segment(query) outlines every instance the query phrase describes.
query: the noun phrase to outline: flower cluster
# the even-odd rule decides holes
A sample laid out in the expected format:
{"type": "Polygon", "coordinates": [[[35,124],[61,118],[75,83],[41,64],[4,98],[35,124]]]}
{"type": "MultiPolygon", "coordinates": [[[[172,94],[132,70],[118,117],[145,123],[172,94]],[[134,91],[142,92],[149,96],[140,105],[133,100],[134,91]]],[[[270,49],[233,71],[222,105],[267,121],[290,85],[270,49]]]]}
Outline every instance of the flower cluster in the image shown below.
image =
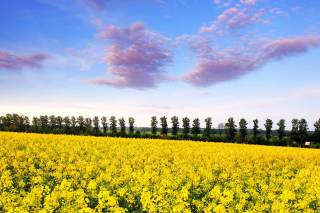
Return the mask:
{"type": "Polygon", "coordinates": [[[96,137],[14,133],[0,131],[0,212],[145,212],[302,212],[313,212],[320,209],[320,150],[235,144],[191,142],[187,141],[168,141],[153,139],[102,138],[96,137]]]}

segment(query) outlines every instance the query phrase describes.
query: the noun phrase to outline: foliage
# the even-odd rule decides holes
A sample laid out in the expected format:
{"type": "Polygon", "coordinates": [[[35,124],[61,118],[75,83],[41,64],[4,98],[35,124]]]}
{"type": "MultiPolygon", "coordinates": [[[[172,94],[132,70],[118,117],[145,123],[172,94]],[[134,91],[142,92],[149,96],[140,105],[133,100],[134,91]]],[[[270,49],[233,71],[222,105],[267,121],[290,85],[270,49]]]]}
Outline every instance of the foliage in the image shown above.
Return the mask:
{"type": "Polygon", "coordinates": [[[303,117],[302,119],[298,121],[298,135],[300,144],[306,141],[307,137],[307,133],[308,127],[307,122],[303,117]]]}
{"type": "Polygon", "coordinates": [[[290,133],[291,140],[294,141],[298,141],[298,119],[292,119],[291,124],[292,122],[292,129],[290,133]]]}
{"type": "Polygon", "coordinates": [[[184,117],[183,119],[182,117],[182,121],[183,125],[182,124],[183,128],[183,134],[189,134],[190,132],[190,119],[188,117],[184,117]]]}
{"type": "Polygon", "coordinates": [[[99,130],[99,120],[98,116],[94,116],[93,123],[94,129],[97,134],[99,130]]]}
{"type": "Polygon", "coordinates": [[[192,134],[197,136],[201,131],[200,127],[200,123],[199,118],[195,118],[193,121],[192,128],[191,127],[191,132],[192,134]]]}
{"type": "Polygon", "coordinates": [[[129,133],[133,133],[134,131],[134,127],[135,119],[133,117],[129,117],[128,119],[129,125],[129,133]]]}
{"type": "Polygon", "coordinates": [[[213,118],[209,117],[205,119],[206,127],[204,130],[205,135],[208,137],[209,137],[212,129],[212,119],[213,118]]]}
{"type": "Polygon", "coordinates": [[[172,135],[177,135],[179,128],[179,120],[177,116],[173,116],[171,119],[172,127],[172,135]]]}
{"type": "Polygon", "coordinates": [[[231,117],[229,118],[227,123],[225,123],[227,138],[230,140],[234,140],[235,138],[235,134],[237,131],[236,129],[237,125],[235,125],[235,123],[233,119],[233,117],[231,117]]]}
{"type": "Polygon", "coordinates": [[[285,135],[285,126],[286,128],[285,124],[285,120],[284,119],[280,119],[280,120],[277,124],[279,127],[278,131],[277,129],[279,139],[283,139],[283,138],[285,135]]]}
{"type": "Polygon", "coordinates": [[[124,136],[126,133],[125,120],[123,117],[118,119],[119,122],[121,135],[124,136]]]}
{"type": "Polygon", "coordinates": [[[158,122],[156,116],[152,116],[151,121],[151,131],[153,135],[155,135],[158,128],[157,127],[158,122]]]}
{"type": "Polygon", "coordinates": [[[160,117],[160,123],[161,127],[160,134],[163,135],[165,134],[166,136],[168,133],[168,128],[167,119],[164,115],[163,117],[160,117]]]}
{"type": "Polygon", "coordinates": [[[316,141],[319,142],[320,142],[320,117],[319,120],[314,123],[314,125],[315,129],[314,134],[316,137],[316,141]]]}
{"type": "Polygon", "coordinates": [[[106,134],[108,130],[108,128],[107,117],[105,116],[104,115],[101,119],[101,123],[103,127],[103,131],[105,135],[106,134]]]}
{"type": "Polygon", "coordinates": [[[115,116],[111,116],[109,120],[110,124],[110,131],[113,133],[111,134],[115,134],[117,131],[117,121],[115,116]]]}
{"type": "Polygon", "coordinates": [[[239,123],[239,129],[240,127],[239,132],[241,133],[240,142],[244,142],[245,137],[246,139],[247,133],[247,124],[248,124],[244,118],[242,118],[239,123]]]}
{"type": "Polygon", "coordinates": [[[266,121],[266,123],[264,125],[266,129],[266,138],[269,139],[271,138],[272,127],[273,123],[271,119],[268,118],[266,121]]]}

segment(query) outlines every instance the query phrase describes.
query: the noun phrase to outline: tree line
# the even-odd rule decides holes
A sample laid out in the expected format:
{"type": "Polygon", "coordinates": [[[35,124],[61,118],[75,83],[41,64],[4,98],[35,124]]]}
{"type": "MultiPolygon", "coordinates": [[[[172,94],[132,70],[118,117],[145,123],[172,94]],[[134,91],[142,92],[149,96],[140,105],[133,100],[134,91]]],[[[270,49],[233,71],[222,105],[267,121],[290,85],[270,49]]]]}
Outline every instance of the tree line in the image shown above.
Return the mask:
{"type": "Polygon", "coordinates": [[[6,115],[0,117],[0,131],[6,131],[61,134],[85,135],[117,137],[150,138],[203,141],[214,142],[231,142],[255,144],[284,146],[296,144],[302,146],[305,141],[320,142],[320,119],[314,123],[315,130],[312,134],[308,134],[308,126],[307,122],[304,118],[300,119],[292,119],[291,124],[291,131],[287,135],[285,128],[285,120],[281,118],[277,124],[278,129],[272,131],[273,125],[273,121],[268,118],[263,126],[265,127],[265,135],[260,135],[259,123],[258,119],[253,120],[253,124],[252,135],[248,136],[247,122],[244,118],[240,119],[239,128],[231,116],[226,123],[220,123],[216,129],[212,125],[212,117],[205,118],[205,128],[201,129],[199,118],[193,119],[190,126],[191,120],[187,117],[182,118],[182,126],[180,127],[179,117],[175,116],[171,117],[171,134],[168,134],[168,118],[164,116],[160,118],[159,123],[156,116],[152,116],[150,126],[151,133],[141,133],[141,131],[134,128],[135,119],[132,117],[127,118],[129,126],[126,126],[126,121],[123,117],[118,119],[114,116],[111,116],[108,121],[106,116],[101,117],[95,116],[92,118],[85,118],[81,115],[77,117],[73,116],[66,116],[64,117],[52,115],[51,116],[43,115],[39,117],[34,117],[30,120],[27,116],[7,113],[6,115]],[[277,137],[271,135],[277,132],[277,137]],[[160,128],[157,127],[160,123],[160,128]]]}

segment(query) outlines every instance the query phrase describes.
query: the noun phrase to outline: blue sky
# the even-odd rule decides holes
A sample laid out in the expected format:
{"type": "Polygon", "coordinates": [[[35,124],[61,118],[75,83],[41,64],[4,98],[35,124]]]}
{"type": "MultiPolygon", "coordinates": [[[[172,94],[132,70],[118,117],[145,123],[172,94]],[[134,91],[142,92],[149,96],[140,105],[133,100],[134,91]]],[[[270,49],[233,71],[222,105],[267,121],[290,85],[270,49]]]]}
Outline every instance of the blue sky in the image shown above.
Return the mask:
{"type": "Polygon", "coordinates": [[[320,93],[319,83],[320,79],[320,1],[224,0],[129,0],[72,0],[68,1],[26,0],[18,0],[14,1],[0,0],[0,114],[17,113],[29,116],[51,115],[100,116],[135,117],[137,126],[149,126],[151,116],[183,117],[200,118],[203,126],[205,117],[212,117],[214,127],[232,117],[238,122],[244,117],[252,128],[252,119],[258,118],[261,129],[267,118],[272,119],[276,130],[279,119],[286,119],[287,130],[291,128],[291,118],[305,118],[308,122],[309,128],[313,130],[313,123],[319,119],[320,93]]]}

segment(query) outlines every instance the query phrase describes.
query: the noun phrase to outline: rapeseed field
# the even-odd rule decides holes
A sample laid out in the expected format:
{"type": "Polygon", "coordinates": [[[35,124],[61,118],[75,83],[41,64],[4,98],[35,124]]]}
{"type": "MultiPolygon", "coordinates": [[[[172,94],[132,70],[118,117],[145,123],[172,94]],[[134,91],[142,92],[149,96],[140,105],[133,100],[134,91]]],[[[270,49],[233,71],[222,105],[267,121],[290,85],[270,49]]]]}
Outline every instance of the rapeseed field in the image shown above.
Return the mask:
{"type": "Polygon", "coordinates": [[[21,133],[0,132],[0,212],[162,212],[320,212],[320,150],[307,149],[219,143],[204,143],[188,141],[173,141],[145,139],[106,138],[76,136],[29,134],[21,133]]]}

